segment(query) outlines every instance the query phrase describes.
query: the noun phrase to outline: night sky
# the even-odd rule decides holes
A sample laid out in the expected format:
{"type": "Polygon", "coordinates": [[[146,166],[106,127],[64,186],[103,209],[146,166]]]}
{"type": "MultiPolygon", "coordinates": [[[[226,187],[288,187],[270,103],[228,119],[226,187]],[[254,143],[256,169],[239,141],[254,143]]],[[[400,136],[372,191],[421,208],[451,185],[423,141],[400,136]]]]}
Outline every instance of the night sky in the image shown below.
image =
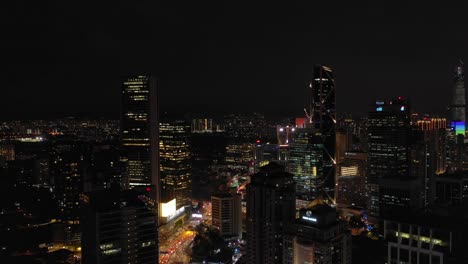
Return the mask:
{"type": "Polygon", "coordinates": [[[301,115],[314,64],[322,63],[332,66],[336,75],[338,111],[365,112],[374,99],[401,95],[410,97],[416,111],[442,111],[448,104],[451,92],[453,69],[458,58],[467,59],[467,9],[464,1],[422,1],[418,4],[407,1],[345,1],[350,3],[344,5],[339,1],[305,1],[301,4],[293,5],[288,0],[277,4],[242,3],[237,1],[154,1],[131,0],[125,1],[36,1],[9,1],[0,8],[2,54],[0,119],[49,117],[55,114],[82,114],[86,113],[118,115],[120,104],[120,76],[141,73],[156,75],[160,80],[160,100],[162,109],[190,112],[218,111],[280,113],[301,115]]]}

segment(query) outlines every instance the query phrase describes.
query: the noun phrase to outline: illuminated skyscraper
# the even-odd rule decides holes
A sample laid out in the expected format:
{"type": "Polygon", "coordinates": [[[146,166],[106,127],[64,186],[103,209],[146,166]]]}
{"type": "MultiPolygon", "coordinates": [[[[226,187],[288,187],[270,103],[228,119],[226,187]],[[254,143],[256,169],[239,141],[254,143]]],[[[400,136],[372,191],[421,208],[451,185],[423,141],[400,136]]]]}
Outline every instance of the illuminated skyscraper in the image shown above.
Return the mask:
{"type": "Polygon", "coordinates": [[[464,77],[463,62],[460,60],[459,64],[456,66],[454,80],[454,85],[452,98],[451,111],[451,115],[452,127],[454,127],[456,134],[460,134],[465,135],[466,125],[466,107],[465,96],[464,77]]]}
{"type": "Polygon", "coordinates": [[[335,125],[336,121],[335,96],[335,85],[334,76],[331,68],[323,65],[316,65],[314,68],[314,78],[312,84],[312,125],[320,135],[322,143],[323,157],[322,173],[321,178],[324,180],[320,187],[331,197],[336,201],[336,192],[335,188],[336,178],[335,168],[336,162],[335,152],[336,146],[336,129],[335,125]]]}
{"type": "Polygon", "coordinates": [[[410,116],[409,101],[400,98],[386,102],[378,102],[368,114],[368,170],[367,179],[369,200],[368,201],[368,210],[371,215],[379,216],[380,203],[379,180],[385,178],[409,177],[409,146],[410,116]]]}
{"type": "Polygon", "coordinates": [[[191,160],[189,141],[190,126],[182,120],[166,120],[161,122],[159,126],[160,130],[159,135],[160,168],[161,190],[161,202],[166,203],[176,198],[176,210],[184,206],[191,205],[192,189],[191,164],[191,160]]]}
{"type": "Polygon", "coordinates": [[[317,133],[311,128],[296,128],[295,131],[293,141],[289,146],[290,155],[289,159],[290,173],[294,174],[294,179],[296,183],[296,195],[299,200],[310,201],[318,197],[321,193],[321,185],[324,181],[322,176],[323,172],[324,157],[323,144],[321,135],[317,133]]]}
{"type": "MultiPolygon", "coordinates": [[[[121,123],[121,144],[123,156],[127,163],[126,178],[128,179],[124,182],[123,187],[143,189],[150,188],[150,185],[158,186],[159,180],[158,147],[158,127],[157,108],[156,85],[156,80],[148,76],[136,76],[125,79],[122,84],[122,100],[121,123]]],[[[156,191],[153,196],[156,201],[156,191]]]]}
{"type": "Polygon", "coordinates": [[[293,141],[290,145],[290,171],[295,177],[298,198],[310,201],[318,197],[322,197],[329,200],[336,201],[335,186],[336,179],[335,166],[336,164],[335,159],[336,137],[335,122],[336,118],[335,111],[335,84],[333,74],[331,68],[323,65],[316,65],[314,68],[313,80],[310,85],[311,91],[311,99],[308,119],[304,125],[305,127],[297,126],[293,136],[293,141]]]}

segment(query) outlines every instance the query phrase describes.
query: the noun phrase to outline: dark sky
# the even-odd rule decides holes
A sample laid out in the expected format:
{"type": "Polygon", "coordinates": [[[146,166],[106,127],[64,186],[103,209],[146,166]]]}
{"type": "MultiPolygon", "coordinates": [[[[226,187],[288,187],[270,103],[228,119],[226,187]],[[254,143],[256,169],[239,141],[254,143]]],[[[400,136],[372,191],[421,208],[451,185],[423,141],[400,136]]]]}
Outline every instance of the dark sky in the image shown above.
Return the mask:
{"type": "Polygon", "coordinates": [[[385,1],[307,1],[294,5],[287,0],[278,4],[242,3],[238,1],[152,1],[140,0],[116,1],[23,1],[16,0],[0,8],[2,54],[0,119],[23,117],[44,117],[60,113],[81,113],[114,114],[119,112],[120,76],[142,72],[157,75],[161,79],[160,96],[162,108],[185,112],[222,111],[249,111],[302,114],[308,82],[311,78],[313,64],[324,63],[333,67],[336,77],[338,111],[365,112],[368,105],[373,99],[401,95],[410,97],[417,111],[439,111],[444,109],[450,98],[453,68],[458,58],[467,59],[467,9],[464,1],[385,1]],[[353,2],[344,5],[340,2],[353,2]]]}

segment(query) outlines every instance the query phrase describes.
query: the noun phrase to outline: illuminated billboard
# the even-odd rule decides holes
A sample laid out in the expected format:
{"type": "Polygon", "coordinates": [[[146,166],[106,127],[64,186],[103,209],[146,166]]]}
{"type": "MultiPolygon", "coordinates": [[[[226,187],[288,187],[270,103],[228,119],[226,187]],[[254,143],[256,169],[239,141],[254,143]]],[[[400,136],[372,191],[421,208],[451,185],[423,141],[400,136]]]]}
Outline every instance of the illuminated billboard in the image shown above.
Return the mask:
{"type": "Polygon", "coordinates": [[[456,135],[462,134],[460,135],[465,135],[465,132],[466,126],[464,121],[452,121],[451,125],[454,130],[456,135]]]}
{"type": "Polygon", "coordinates": [[[162,217],[166,217],[174,215],[176,211],[176,199],[174,199],[166,203],[162,203],[161,208],[161,215],[162,217]]]}

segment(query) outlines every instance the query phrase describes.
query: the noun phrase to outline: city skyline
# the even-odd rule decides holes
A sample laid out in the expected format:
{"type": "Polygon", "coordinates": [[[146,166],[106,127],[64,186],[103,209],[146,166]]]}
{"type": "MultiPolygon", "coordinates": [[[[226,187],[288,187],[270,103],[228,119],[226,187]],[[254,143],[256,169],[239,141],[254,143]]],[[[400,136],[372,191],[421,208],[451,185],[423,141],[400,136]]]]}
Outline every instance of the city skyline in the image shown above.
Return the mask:
{"type": "Polygon", "coordinates": [[[240,107],[243,111],[284,112],[298,115],[307,103],[301,95],[306,92],[314,64],[328,64],[337,72],[337,112],[365,112],[374,99],[387,98],[396,94],[412,99],[414,109],[419,112],[442,112],[450,103],[450,90],[453,85],[453,70],[459,59],[466,60],[466,36],[457,32],[463,32],[463,2],[456,6],[406,4],[400,9],[398,3],[384,4],[373,3],[367,6],[330,5],[326,3],[302,4],[298,6],[282,6],[254,4],[246,8],[240,5],[194,3],[182,6],[165,3],[122,4],[115,6],[96,5],[91,9],[66,2],[51,6],[29,5],[14,5],[6,15],[9,19],[5,45],[9,51],[5,58],[8,69],[2,73],[5,95],[0,103],[0,119],[13,118],[36,118],[58,113],[83,114],[88,112],[118,115],[120,76],[147,74],[160,78],[161,109],[195,111],[235,111],[240,107]],[[260,100],[270,102],[258,108],[256,102],[260,100]]]}
{"type": "Polygon", "coordinates": [[[112,263],[145,264],[211,263],[236,264],[293,264],[416,263],[449,264],[468,263],[468,138],[463,60],[467,58],[464,5],[358,2],[340,4],[327,1],[283,4],[204,2],[119,1],[111,4],[73,2],[29,3],[12,2],[4,9],[6,68],[1,74],[4,93],[0,100],[0,193],[0,263],[46,263],[89,264],[112,263]]]}

